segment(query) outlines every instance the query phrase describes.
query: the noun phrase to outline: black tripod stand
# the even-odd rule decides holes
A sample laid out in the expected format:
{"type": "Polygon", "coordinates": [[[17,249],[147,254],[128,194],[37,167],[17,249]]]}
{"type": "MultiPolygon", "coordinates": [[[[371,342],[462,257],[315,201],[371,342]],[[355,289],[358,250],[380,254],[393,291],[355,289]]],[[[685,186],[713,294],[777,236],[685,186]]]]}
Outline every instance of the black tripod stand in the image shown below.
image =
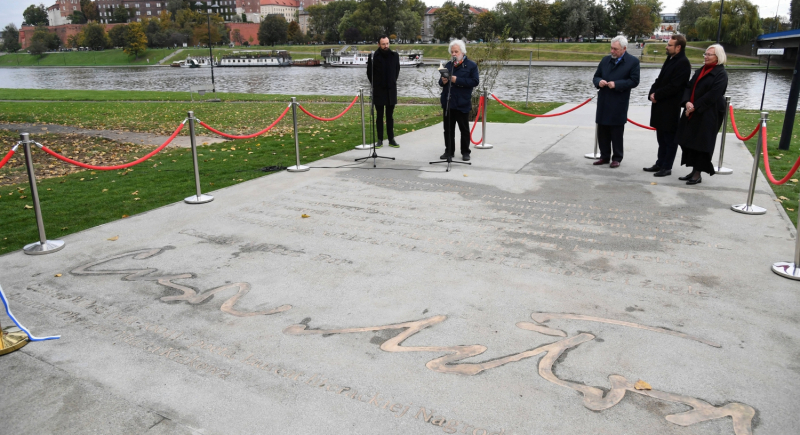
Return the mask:
{"type": "Polygon", "coordinates": [[[380,158],[384,159],[395,160],[394,157],[379,156],[376,151],[376,142],[375,138],[376,134],[375,132],[376,126],[374,116],[374,71],[375,69],[373,59],[373,52],[369,56],[369,61],[371,66],[370,89],[370,113],[371,135],[371,155],[364,157],[355,159],[356,162],[364,161],[369,159],[373,159],[373,167],[376,168],[376,160],[380,158]]]}
{"type": "MultiPolygon", "coordinates": [[[[446,108],[444,114],[445,122],[446,150],[447,148],[447,142],[450,141],[449,126],[451,122],[449,109],[450,101],[450,93],[452,85],[452,71],[448,70],[445,73],[440,70],[442,77],[448,79],[448,92],[446,108]]],[[[428,163],[431,164],[447,163],[446,173],[450,171],[452,163],[470,165],[472,164],[469,162],[456,161],[452,160],[453,156],[446,151],[447,159],[428,163]]],[[[455,154],[455,139],[453,135],[453,151],[455,154]]],[[[452,64],[455,69],[455,57],[453,57],[452,64]]]]}

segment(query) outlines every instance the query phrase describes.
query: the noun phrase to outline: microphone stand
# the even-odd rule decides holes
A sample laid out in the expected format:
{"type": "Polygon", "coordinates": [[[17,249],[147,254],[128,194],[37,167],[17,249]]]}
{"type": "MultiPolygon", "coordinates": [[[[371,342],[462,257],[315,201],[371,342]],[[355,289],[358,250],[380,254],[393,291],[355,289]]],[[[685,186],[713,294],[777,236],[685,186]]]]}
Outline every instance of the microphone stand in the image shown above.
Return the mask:
{"type": "Polygon", "coordinates": [[[374,79],[375,63],[373,57],[374,53],[369,54],[369,61],[372,65],[370,84],[371,82],[370,93],[370,112],[371,134],[371,155],[364,157],[355,159],[356,162],[364,161],[373,158],[373,168],[376,168],[376,159],[380,158],[392,160],[396,159],[393,157],[378,156],[376,150],[376,143],[375,139],[376,133],[375,131],[376,127],[374,115],[374,79]]]}
{"type": "MultiPolygon", "coordinates": [[[[451,115],[449,111],[450,99],[450,95],[452,84],[452,78],[455,66],[456,57],[453,55],[452,62],[453,69],[448,71],[449,75],[448,80],[448,89],[447,102],[445,110],[445,123],[446,145],[447,149],[447,143],[450,139],[449,129],[450,119],[451,115]]],[[[447,159],[439,161],[429,162],[429,164],[447,163],[446,173],[450,171],[452,163],[471,165],[471,162],[465,162],[453,161],[451,156],[446,149],[447,159]]],[[[453,133],[453,153],[455,153],[455,139],[453,133]]]]}

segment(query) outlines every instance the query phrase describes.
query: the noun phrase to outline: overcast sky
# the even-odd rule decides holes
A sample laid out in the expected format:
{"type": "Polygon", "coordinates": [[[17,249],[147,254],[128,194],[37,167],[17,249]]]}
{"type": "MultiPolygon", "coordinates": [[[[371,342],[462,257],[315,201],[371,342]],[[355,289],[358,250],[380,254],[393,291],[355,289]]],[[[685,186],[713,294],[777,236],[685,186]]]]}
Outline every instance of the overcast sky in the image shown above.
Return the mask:
{"type": "MultiPolygon", "coordinates": [[[[19,27],[23,21],[22,14],[25,9],[32,3],[22,0],[0,0],[0,27],[4,27],[9,23],[14,23],[19,27]]],[[[770,17],[776,14],[788,17],[789,13],[790,0],[750,0],[759,7],[761,17],[770,17]]],[[[683,0],[662,0],[663,8],[663,12],[677,12],[683,0]]],[[[493,8],[498,2],[498,0],[468,0],[467,2],[474,6],[493,8]]],[[[440,5],[445,1],[426,0],[426,4],[430,6],[440,5]]],[[[44,3],[47,5],[54,4],[52,0],[44,3]]]]}

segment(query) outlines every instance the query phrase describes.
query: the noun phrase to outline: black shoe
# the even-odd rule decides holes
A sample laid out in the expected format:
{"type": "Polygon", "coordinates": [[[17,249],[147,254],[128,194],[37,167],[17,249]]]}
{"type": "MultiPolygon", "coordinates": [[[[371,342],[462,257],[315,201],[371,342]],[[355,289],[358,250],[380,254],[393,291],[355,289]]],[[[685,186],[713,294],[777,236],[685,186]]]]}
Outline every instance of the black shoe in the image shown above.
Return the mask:
{"type": "Polygon", "coordinates": [[[671,174],[671,170],[664,169],[660,169],[660,170],[652,175],[655,177],[661,177],[670,176],[671,174]]]}
{"type": "Polygon", "coordinates": [[[382,140],[378,141],[375,145],[375,148],[378,149],[378,148],[382,148],[383,144],[383,141],[382,140]]]}
{"type": "Polygon", "coordinates": [[[648,172],[658,172],[662,169],[657,165],[653,165],[652,167],[647,168],[643,168],[643,171],[648,172]]]}
{"type": "Polygon", "coordinates": [[[442,155],[441,154],[440,159],[445,160],[449,159],[448,158],[452,159],[453,156],[450,156],[450,155],[446,153],[442,155]]]}
{"type": "Polygon", "coordinates": [[[463,154],[462,156],[462,160],[465,161],[470,161],[470,155],[463,154]]]}
{"type": "Polygon", "coordinates": [[[394,139],[390,139],[388,144],[390,145],[388,146],[395,148],[399,148],[400,146],[394,139]]]}
{"type": "Polygon", "coordinates": [[[683,181],[691,180],[692,176],[693,176],[694,172],[692,172],[685,176],[677,178],[680,180],[683,181]]]}
{"type": "Polygon", "coordinates": [[[698,184],[702,182],[702,177],[700,177],[695,180],[696,179],[690,179],[685,183],[688,185],[694,185],[698,184]]]}

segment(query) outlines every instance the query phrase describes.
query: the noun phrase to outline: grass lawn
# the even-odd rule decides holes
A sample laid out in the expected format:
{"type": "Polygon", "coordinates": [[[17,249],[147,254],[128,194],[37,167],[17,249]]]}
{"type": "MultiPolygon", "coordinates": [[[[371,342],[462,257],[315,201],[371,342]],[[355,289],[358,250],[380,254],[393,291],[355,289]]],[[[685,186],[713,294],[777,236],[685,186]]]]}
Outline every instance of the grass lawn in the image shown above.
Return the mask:
{"type": "MultiPolygon", "coordinates": [[[[100,171],[67,169],[38,149],[33,152],[37,173],[40,177],[39,190],[46,230],[49,238],[56,238],[182,200],[194,192],[192,160],[188,149],[169,148],[148,161],[124,171],[100,171]]],[[[271,123],[286,107],[286,103],[263,102],[259,103],[125,103],[109,101],[105,103],[77,102],[35,103],[0,103],[0,121],[51,123],[90,128],[122,129],[169,134],[185,116],[186,110],[194,110],[199,118],[226,132],[251,133],[271,123]]],[[[294,142],[290,114],[266,135],[254,139],[199,146],[200,170],[204,193],[266,175],[277,168],[295,164],[294,142]]],[[[18,152],[0,174],[0,253],[10,252],[38,240],[33,211],[28,183],[24,181],[23,154],[18,152]]],[[[313,165],[314,161],[349,150],[362,141],[359,107],[355,108],[337,121],[326,123],[316,121],[299,112],[299,136],[302,163],[313,165]]],[[[152,147],[118,144],[78,135],[53,135],[39,133],[32,138],[77,160],[106,165],[132,160],[150,151],[152,147]]],[[[441,108],[437,105],[400,105],[395,110],[395,131],[400,134],[440,123],[441,108]]],[[[529,118],[514,114],[494,103],[489,105],[488,120],[495,122],[526,122],[529,118]]],[[[345,104],[306,103],[305,107],[314,114],[330,117],[342,111],[345,104]]],[[[18,135],[0,130],[2,156],[18,139],[18,135]]],[[[557,107],[559,103],[531,103],[527,110],[533,113],[542,113],[557,107]]],[[[523,110],[525,103],[511,103],[523,110]]],[[[208,134],[202,127],[198,127],[199,134],[208,134]]],[[[289,98],[285,96],[272,96],[277,100],[289,98]]],[[[171,99],[167,94],[160,99],[171,99]]]]}
{"type": "Polygon", "coordinates": [[[110,49],[102,51],[84,51],[48,53],[39,56],[22,53],[7,54],[0,57],[0,66],[113,66],[136,65],[143,66],[156,64],[160,60],[172,54],[176,50],[170,49],[149,49],[137,58],[127,55],[120,49],[110,49]]]}

